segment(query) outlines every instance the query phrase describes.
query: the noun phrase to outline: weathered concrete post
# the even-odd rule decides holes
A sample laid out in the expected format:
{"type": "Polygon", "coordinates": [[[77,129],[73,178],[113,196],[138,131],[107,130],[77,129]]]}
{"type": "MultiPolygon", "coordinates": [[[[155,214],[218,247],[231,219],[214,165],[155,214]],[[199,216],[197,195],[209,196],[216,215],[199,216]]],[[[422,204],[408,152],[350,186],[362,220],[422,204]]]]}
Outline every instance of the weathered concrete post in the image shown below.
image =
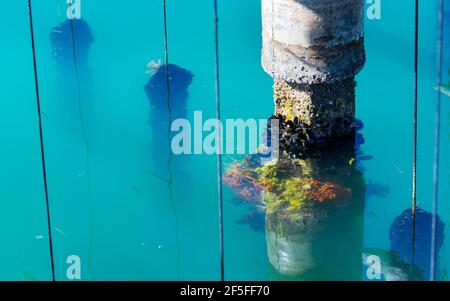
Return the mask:
{"type": "MultiPolygon", "coordinates": [[[[362,243],[362,217],[364,192],[364,181],[360,172],[350,163],[355,157],[354,149],[355,119],[355,76],[362,68],[365,62],[364,39],[364,0],[262,0],[263,39],[262,62],[264,68],[274,79],[275,116],[280,120],[280,147],[284,154],[295,158],[300,167],[288,167],[271,180],[289,184],[281,193],[275,189],[263,194],[266,207],[266,234],[268,258],[277,275],[310,279],[331,279],[352,280],[360,278],[362,243]],[[320,147],[320,154],[308,150],[334,140],[333,147],[320,147]],[[274,208],[274,203],[283,205],[274,208]],[[330,256],[330,249],[336,257],[330,256]]],[[[281,157],[274,166],[283,166],[285,159],[281,157]]]]}
{"type": "Polygon", "coordinates": [[[355,76],[362,68],[365,62],[363,22],[364,18],[364,0],[262,0],[263,39],[262,60],[263,67],[274,79],[275,114],[283,116],[287,121],[295,119],[310,129],[312,143],[327,141],[332,138],[347,134],[353,131],[355,108],[355,76]]]}

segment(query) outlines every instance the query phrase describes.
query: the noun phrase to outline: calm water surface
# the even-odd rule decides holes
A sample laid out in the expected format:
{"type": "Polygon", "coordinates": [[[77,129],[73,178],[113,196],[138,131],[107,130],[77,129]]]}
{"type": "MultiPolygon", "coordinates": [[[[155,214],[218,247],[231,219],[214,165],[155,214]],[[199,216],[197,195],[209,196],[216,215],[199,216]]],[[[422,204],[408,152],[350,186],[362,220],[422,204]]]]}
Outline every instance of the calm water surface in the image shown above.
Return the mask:
{"type": "MultiPolygon", "coordinates": [[[[160,74],[149,74],[147,65],[151,60],[164,62],[163,1],[150,0],[120,1],[82,1],[82,19],[71,27],[65,16],[65,0],[33,1],[36,50],[46,156],[56,274],[57,280],[66,280],[67,257],[74,254],[81,258],[82,280],[216,280],[220,279],[217,192],[216,157],[207,155],[174,157],[169,164],[168,125],[165,85],[160,74]],[[73,53],[72,29],[76,39],[73,53]]],[[[329,217],[319,221],[324,227],[320,232],[276,217],[266,217],[251,204],[246,203],[228,186],[224,185],[225,275],[228,280],[333,279],[367,280],[365,263],[373,254],[382,260],[383,279],[401,277],[410,272],[410,213],[412,179],[413,105],[413,32],[414,10],[411,1],[382,1],[382,19],[366,21],[367,64],[357,78],[357,117],[364,125],[357,135],[338,147],[329,149],[318,158],[317,172],[326,180],[337,176],[328,169],[333,165],[341,171],[338,181],[353,191],[349,206],[332,210],[329,217]]],[[[0,11],[0,84],[1,139],[0,232],[3,242],[0,251],[0,279],[16,280],[51,279],[46,215],[39,141],[32,56],[26,1],[7,1],[0,11]]],[[[261,39],[260,1],[219,0],[222,118],[266,119],[273,114],[272,80],[262,69],[260,61],[261,39]]],[[[169,58],[174,116],[192,119],[195,111],[203,111],[204,119],[215,117],[213,2],[169,0],[167,10],[169,58]]],[[[424,280],[429,278],[430,226],[433,192],[432,178],[436,84],[436,5],[434,1],[421,1],[418,154],[418,213],[415,268],[424,280]]],[[[440,279],[448,280],[450,248],[450,213],[449,96],[442,95],[442,112],[439,211],[440,222],[438,273],[440,279]]],[[[449,82],[450,12],[447,6],[444,51],[444,83],[449,82]]],[[[227,155],[224,159],[224,170],[243,157],[227,155]]]]}

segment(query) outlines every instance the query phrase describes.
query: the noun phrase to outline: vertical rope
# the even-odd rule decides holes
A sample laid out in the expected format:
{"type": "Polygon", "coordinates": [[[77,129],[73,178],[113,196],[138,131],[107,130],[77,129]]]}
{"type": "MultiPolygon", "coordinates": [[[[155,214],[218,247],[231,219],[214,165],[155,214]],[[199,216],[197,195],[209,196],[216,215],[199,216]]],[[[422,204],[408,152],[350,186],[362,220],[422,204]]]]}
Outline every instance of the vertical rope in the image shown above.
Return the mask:
{"type": "Polygon", "coordinates": [[[431,239],[431,249],[430,272],[430,280],[432,281],[436,280],[436,268],[437,248],[436,243],[437,220],[439,184],[439,160],[440,132],[440,120],[441,98],[442,71],[443,51],[443,0],[439,0],[438,25],[437,57],[437,86],[438,90],[436,102],[436,114],[434,155],[433,176],[434,187],[432,221],[431,230],[432,228],[431,239]]]}
{"type": "Polygon", "coordinates": [[[170,100],[171,96],[170,82],[169,69],[169,53],[168,40],[167,17],[167,5],[166,0],[163,0],[163,13],[164,35],[165,66],[166,83],[167,93],[168,124],[167,133],[167,138],[169,147],[168,152],[167,168],[168,172],[168,181],[167,179],[169,194],[169,198],[171,206],[176,229],[175,230],[176,234],[175,235],[177,252],[176,265],[178,279],[181,279],[180,262],[180,256],[181,250],[179,239],[179,235],[180,227],[177,213],[173,195],[174,195],[173,188],[172,156],[172,152],[170,147],[171,143],[171,133],[172,113],[172,109],[170,100]]]}
{"type": "Polygon", "coordinates": [[[221,123],[220,100],[219,61],[219,34],[218,21],[219,23],[218,14],[218,0],[214,0],[214,4],[215,42],[215,88],[216,110],[216,117],[218,124],[218,135],[217,160],[218,195],[219,219],[220,260],[221,281],[224,281],[225,277],[224,268],[224,242],[223,219],[223,203],[222,180],[222,158],[221,154],[222,150],[221,131],[221,123]]]}
{"type": "Polygon", "coordinates": [[[411,261],[410,265],[411,273],[411,277],[414,278],[415,252],[416,230],[416,219],[417,197],[417,131],[418,109],[418,66],[419,44],[419,0],[415,0],[415,7],[414,30],[414,100],[413,143],[413,151],[412,192],[412,226],[411,249],[411,261]]]}
{"type": "Polygon", "coordinates": [[[92,195],[92,185],[90,167],[90,146],[82,108],[81,93],[80,70],[77,57],[77,49],[76,36],[72,12],[71,8],[70,13],[71,18],[69,20],[70,24],[72,49],[72,57],[75,77],[76,89],[77,110],[78,112],[82,136],[83,141],[85,146],[85,155],[86,173],[88,194],[88,198],[90,210],[90,220],[91,226],[89,235],[88,256],[88,262],[89,270],[93,279],[95,280],[95,275],[93,265],[93,244],[95,229],[94,207],[92,195]]]}
{"type": "Polygon", "coordinates": [[[46,207],[47,217],[47,226],[49,238],[49,245],[51,264],[52,281],[55,281],[55,269],[53,247],[52,233],[49,200],[47,180],[45,155],[44,146],[43,129],[42,122],[41,109],[39,88],[37,66],[34,32],[34,28],[32,14],[32,9],[31,0],[28,0],[29,23],[31,36],[30,35],[32,48],[33,60],[34,75],[35,83],[35,90],[37,106],[37,110],[39,127],[40,149],[41,153],[41,159],[43,175],[43,182],[44,186],[46,207]]]}
{"type": "Polygon", "coordinates": [[[166,0],[163,0],[163,12],[164,16],[163,20],[164,30],[164,40],[165,62],[166,76],[167,98],[167,106],[170,120],[169,121],[171,122],[172,115],[172,111],[170,101],[170,89],[169,68],[169,60],[168,43],[168,39],[167,18],[167,7],[166,0]]]}

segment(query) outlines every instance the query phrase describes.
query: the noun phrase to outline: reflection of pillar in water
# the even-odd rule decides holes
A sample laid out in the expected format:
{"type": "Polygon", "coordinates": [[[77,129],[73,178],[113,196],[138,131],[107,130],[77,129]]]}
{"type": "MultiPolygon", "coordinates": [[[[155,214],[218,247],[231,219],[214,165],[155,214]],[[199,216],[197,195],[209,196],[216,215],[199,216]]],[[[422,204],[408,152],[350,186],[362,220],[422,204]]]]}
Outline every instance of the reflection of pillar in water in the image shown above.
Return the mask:
{"type": "Polygon", "coordinates": [[[365,185],[362,175],[355,166],[354,138],[350,137],[334,144],[331,148],[324,149],[301,159],[293,159],[284,158],[263,167],[264,174],[262,183],[265,187],[263,198],[266,208],[266,234],[268,258],[274,270],[272,277],[276,279],[287,277],[298,279],[339,279],[353,280],[360,279],[363,230],[364,189],[365,185]]]}
{"type": "Polygon", "coordinates": [[[263,28],[263,38],[262,61],[264,69],[274,78],[274,98],[276,106],[276,115],[282,115],[288,120],[292,120],[296,117],[310,128],[313,134],[310,138],[313,143],[324,142],[329,139],[352,132],[355,112],[355,76],[361,69],[365,62],[363,22],[364,18],[364,0],[336,0],[332,1],[308,0],[264,0],[262,4],[263,28]]]}
{"type": "Polygon", "coordinates": [[[363,221],[365,182],[357,164],[363,154],[358,145],[365,142],[359,133],[348,135],[325,146],[311,147],[303,143],[307,132],[298,135],[294,133],[286,134],[286,128],[282,127],[280,131],[281,137],[280,149],[283,156],[261,166],[260,161],[262,154],[250,155],[245,160],[231,164],[224,176],[224,182],[244,201],[254,204],[257,212],[265,212],[265,224],[268,259],[272,268],[270,277],[274,279],[291,279],[354,280],[361,279],[361,258],[363,243],[363,221]],[[286,145],[289,140],[293,145],[286,145]]]}
{"type": "MultiPolygon", "coordinates": [[[[279,120],[279,144],[281,157],[256,168],[246,160],[243,164],[233,165],[226,173],[225,180],[235,191],[240,189],[240,194],[253,197],[261,189],[266,217],[266,235],[268,259],[273,268],[272,278],[340,280],[356,280],[361,278],[361,265],[365,182],[361,173],[356,167],[357,155],[355,144],[355,76],[363,67],[365,60],[363,32],[364,0],[262,0],[263,39],[262,62],[264,68],[274,79],[275,116],[270,118],[279,120]],[[256,187],[249,189],[247,182],[251,183],[256,187]],[[251,191],[243,194],[244,189],[251,191]]],[[[269,122],[269,136],[271,131],[269,122]]]]}
{"type": "MultiPolygon", "coordinates": [[[[264,201],[266,205],[266,228],[269,261],[276,271],[275,279],[281,275],[313,279],[360,279],[361,273],[364,185],[362,174],[355,167],[355,76],[362,68],[365,62],[363,22],[364,16],[364,0],[313,1],[309,0],[262,0],[263,34],[262,63],[264,68],[274,79],[275,118],[279,119],[280,149],[286,155],[274,163],[276,168],[270,171],[275,177],[274,187],[264,191],[264,201]],[[284,165],[284,171],[277,168],[284,165]]],[[[274,168],[265,165],[263,169],[274,168]]]]}

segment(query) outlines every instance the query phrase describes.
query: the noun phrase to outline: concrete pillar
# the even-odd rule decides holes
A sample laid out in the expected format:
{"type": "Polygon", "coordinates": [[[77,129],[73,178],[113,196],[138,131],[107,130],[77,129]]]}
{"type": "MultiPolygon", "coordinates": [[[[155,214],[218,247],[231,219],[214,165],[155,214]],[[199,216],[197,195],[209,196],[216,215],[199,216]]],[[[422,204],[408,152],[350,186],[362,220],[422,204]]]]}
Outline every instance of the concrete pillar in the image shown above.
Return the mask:
{"type": "Polygon", "coordinates": [[[321,141],[347,134],[353,131],[355,104],[355,76],[362,68],[365,62],[364,39],[364,0],[262,0],[263,39],[262,64],[266,72],[274,78],[274,89],[275,113],[283,116],[287,120],[293,120],[296,116],[300,122],[307,125],[314,134],[311,141],[321,141]]]}

